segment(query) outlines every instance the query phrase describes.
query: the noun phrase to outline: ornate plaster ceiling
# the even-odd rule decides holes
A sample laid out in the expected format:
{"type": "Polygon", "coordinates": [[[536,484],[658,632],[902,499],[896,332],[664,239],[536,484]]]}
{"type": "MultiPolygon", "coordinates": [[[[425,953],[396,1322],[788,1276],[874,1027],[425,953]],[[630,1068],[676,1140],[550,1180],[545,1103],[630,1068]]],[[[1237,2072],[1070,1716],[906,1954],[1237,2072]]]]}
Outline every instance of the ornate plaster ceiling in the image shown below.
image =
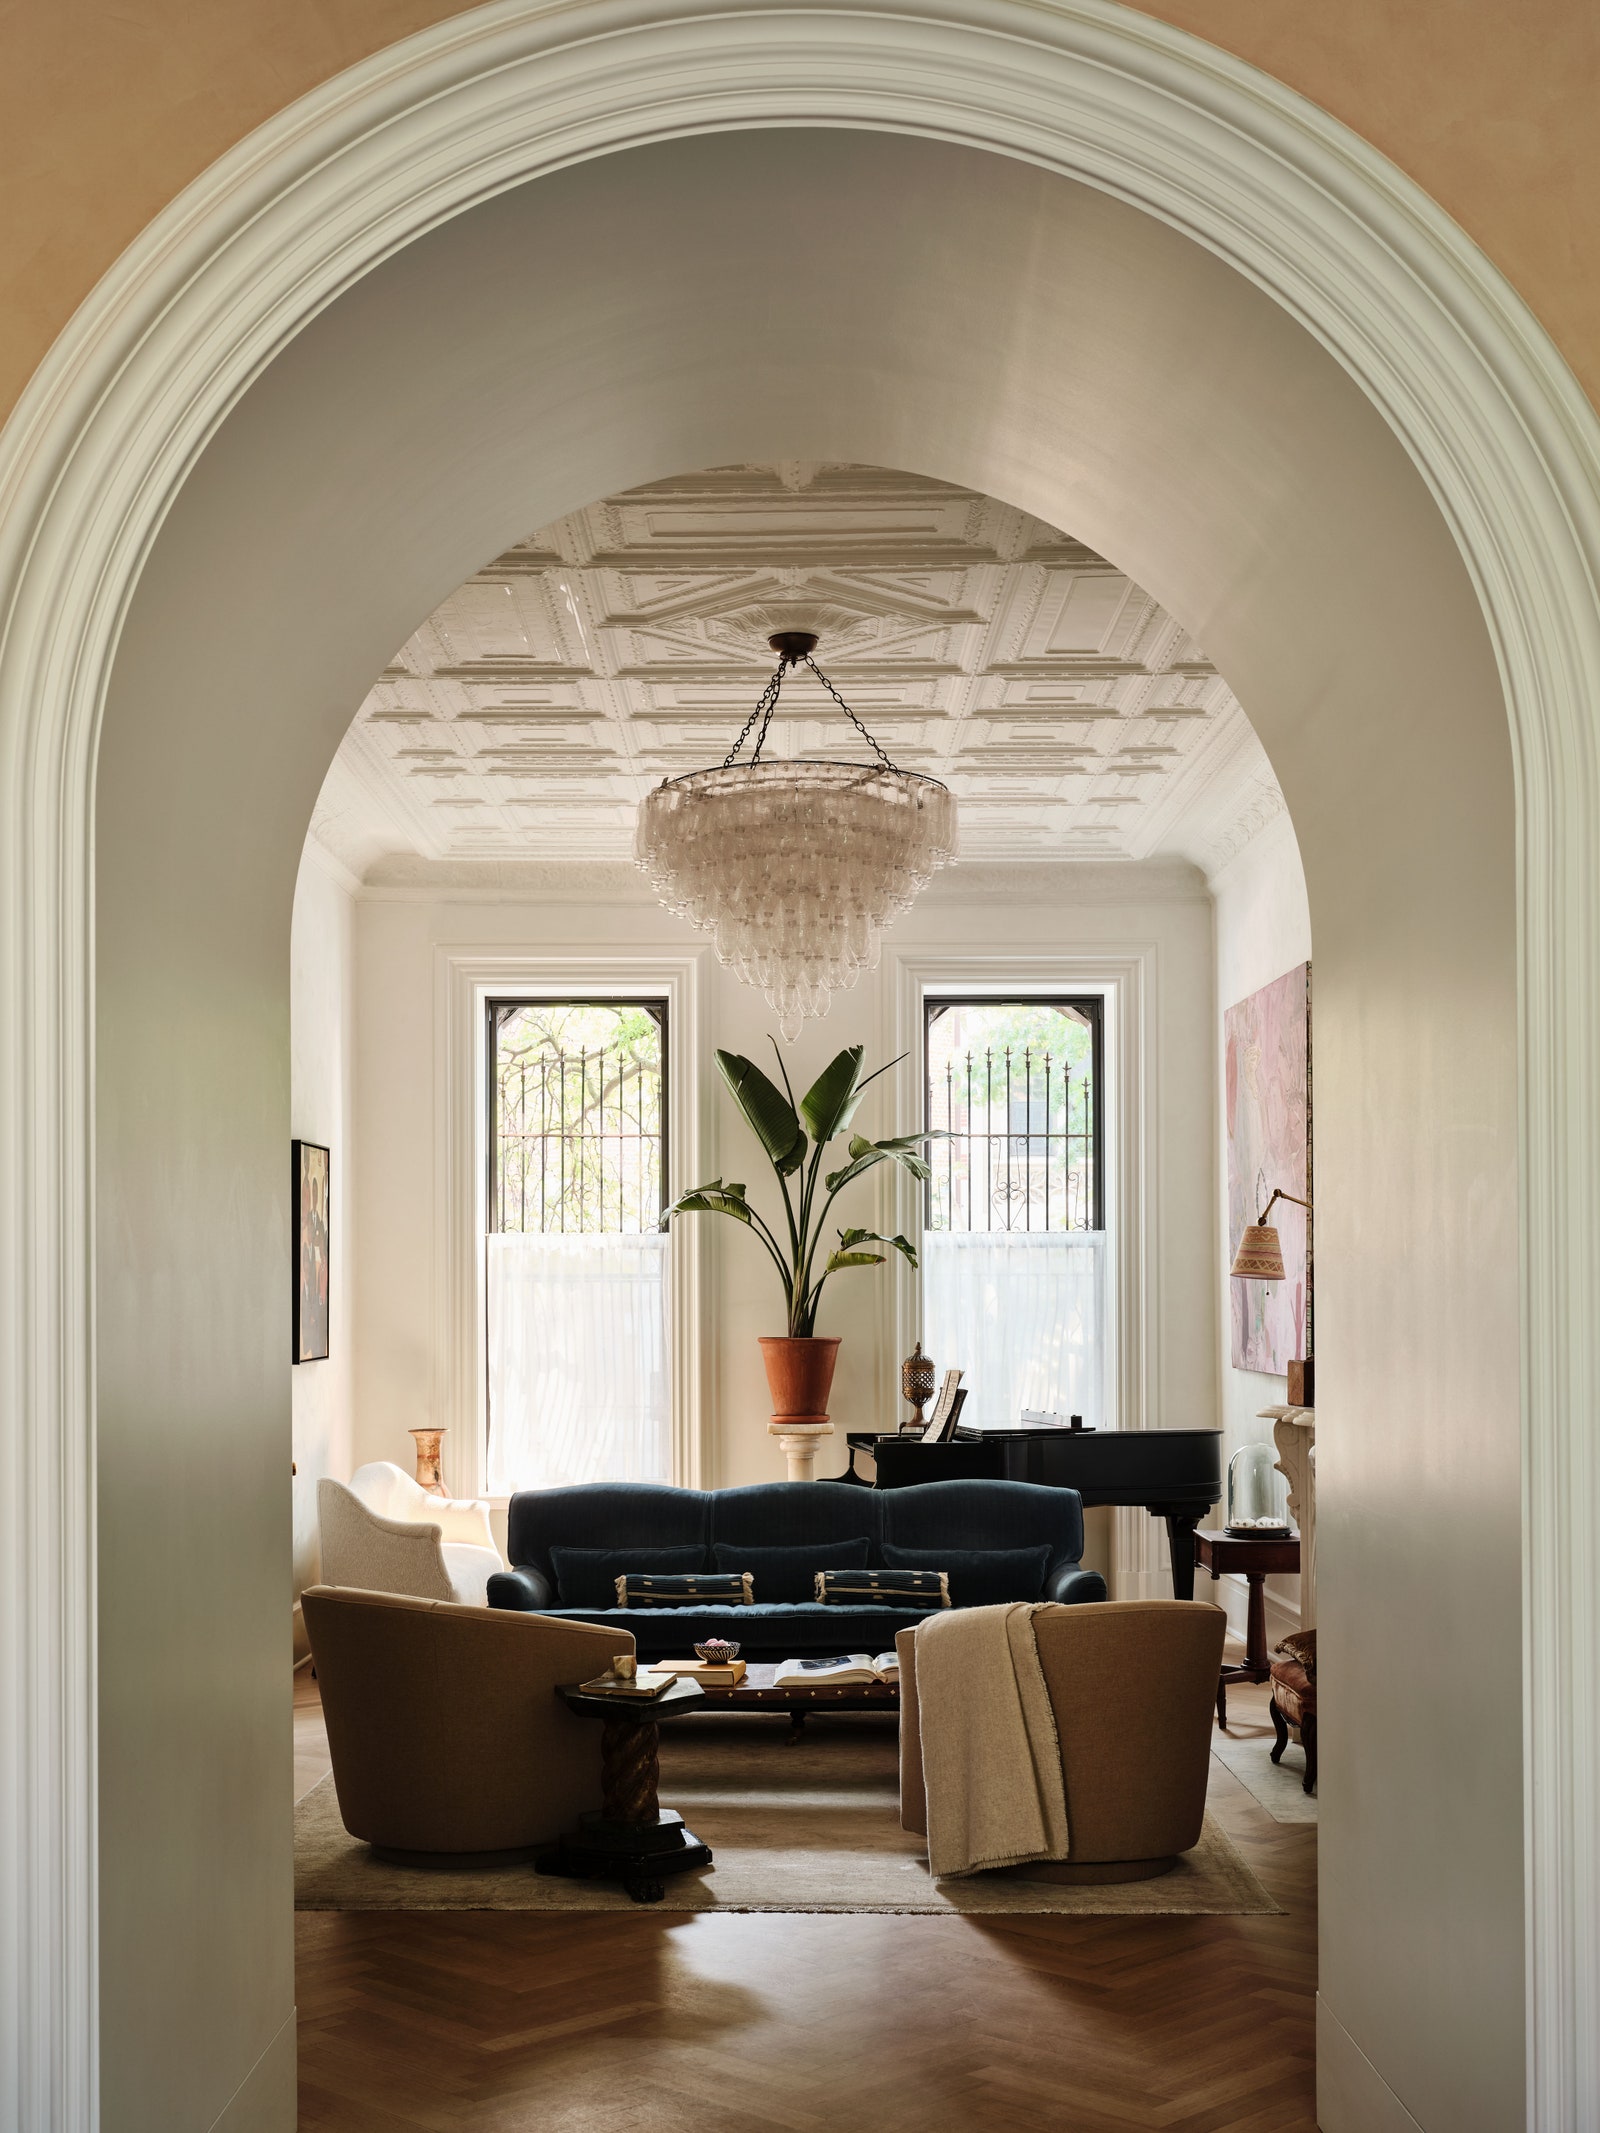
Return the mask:
{"type": "MultiPolygon", "coordinates": [[[[1281,806],[1267,761],[1229,688],[1185,629],[1121,571],[1065,534],[997,500],[932,480],[873,467],[792,463],[717,468],[612,496],[533,534],[463,584],[416,630],[362,704],[323,790],[313,831],[358,875],[392,854],[442,863],[627,859],[638,798],[651,782],[723,760],[773,667],[766,636],[785,625],[819,630],[818,661],[898,763],[949,781],[961,800],[962,857],[977,860],[1190,858],[1213,868],[1281,806]]],[[[810,675],[787,681],[767,752],[852,758],[866,751],[810,675]]]]}

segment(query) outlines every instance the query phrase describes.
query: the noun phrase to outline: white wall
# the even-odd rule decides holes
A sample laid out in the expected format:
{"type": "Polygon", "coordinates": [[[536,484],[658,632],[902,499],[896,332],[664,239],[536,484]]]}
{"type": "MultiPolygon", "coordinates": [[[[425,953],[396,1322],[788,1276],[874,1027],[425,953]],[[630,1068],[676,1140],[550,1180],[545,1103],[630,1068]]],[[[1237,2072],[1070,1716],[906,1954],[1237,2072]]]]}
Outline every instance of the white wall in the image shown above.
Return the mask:
{"type": "MultiPolygon", "coordinates": [[[[205,2133],[243,2080],[275,2082],[261,2125],[292,2124],[289,1395],[282,1300],[288,1256],[289,922],[301,844],[326,767],[376,671],[441,598],[510,541],[591,499],[687,468],[785,456],[903,466],[1001,497],[1085,539],[1185,621],[1248,706],[1293,811],[1317,927],[1319,1602],[1325,1699],[1320,2063],[1366,2067],[1430,2133],[1499,2133],[1522,2121],[1525,2024],[1516,798],[1501,671],[1476,588],[1434,495],[1379,411],[1313,334],[1242,274],[1165,223],[1032,164],[897,134],[795,128],[671,141],[566,167],[432,229],[356,279],[265,364],[186,474],[128,600],[101,726],[95,788],[95,1377],[100,2025],[106,2133],[205,2133]],[[779,285],[750,276],[779,227],[792,256],[779,285]],[[1005,320],[1003,361],[993,335],[949,332],[951,317],[1005,320]]],[[[1324,2124],[1360,2126],[1327,2080],[1324,2124]]]]}
{"type": "MultiPolygon", "coordinates": [[[[1300,852],[1288,814],[1280,813],[1213,877],[1217,1002],[1213,1039],[1217,1091],[1216,1124],[1218,1281],[1216,1287],[1219,1411],[1229,1453],[1246,1443],[1271,1442],[1271,1424],[1260,1419],[1260,1409],[1286,1401],[1286,1377],[1235,1368],[1232,1362],[1228,1267],[1236,1241],[1228,1235],[1226,1120],[1224,1102],[1224,1011],[1311,956],[1310,914],[1300,852]]],[[[1274,1578],[1267,1581],[1269,1634],[1282,1634],[1298,1623],[1298,1578],[1274,1578]]],[[[1233,1629],[1243,1634],[1246,1598],[1243,1578],[1223,1578],[1212,1593],[1225,1599],[1233,1629]]]]}
{"type": "MultiPolygon", "coordinates": [[[[347,1480],[353,1467],[353,1313],[355,1246],[351,1121],[355,1078],[354,1011],[355,905],[318,842],[308,839],[296,886],[290,946],[291,1136],[325,1145],[330,1149],[331,1239],[329,1356],[294,1366],[292,1374],[293,1512],[293,1580],[295,1597],[317,1577],[317,1481],[324,1475],[347,1480]]],[[[305,1649],[296,1610],[296,1651],[305,1649]]]]}
{"type": "MultiPolygon", "coordinates": [[[[658,907],[630,868],[591,870],[599,892],[550,868],[544,896],[375,888],[358,905],[357,1001],[356,1226],[362,1240],[356,1291],[356,1460],[410,1457],[409,1427],[447,1419],[446,1472],[452,1488],[472,1486],[472,1413],[430,1414],[445,1373],[439,1345],[446,1335],[438,1152],[443,1135],[446,992],[438,977],[443,951],[554,953],[704,946],[702,937],[658,907]]],[[[920,964],[948,955],[965,971],[988,954],[1100,958],[1127,949],[1145,956],[1149,1112],[1126,1125],[1145,1143],[1153,1193],[1147,1227],[1150,1424],[1210,1424],[1216,1417],[1211,916],[1201,876],[1181,865],[956,869],[939,879],[887,938],[885,958],[785,1053],[800,1089],[842,1045],[863,1042],[871,1066],[887,1060],[894,1035],[892,952],[914,952],[920,964]]],[[[749,1239],[713,1221],[707,1337],[713,1345],[703,1473],[709,1486],[782,1478],[783,1461],[765,1426],[770,1408],[755,1336],[783,1330],[776,1277],[749,1239]]],[[[900,1414],[894,1282],[880,1269],[833,1277],[818,1328],[844,1336],[830,1409],[837,1429],[895,1426],[900,1414]]],[[[770,1066],[773,1017],[762,996],[710,963],[700,1073],[714,1077],[713,1046],[738,1050],[770,1066]]],[[[772,1197],[770,1172],[726,1095],[714,1084],[714,1152],[701,1167],[746,1179],[757,1199],[772,1197]]],[[[860,1130],[888,1132],[916,1124],[921,1098],[908,1065],[869,1096],[860,1130]]],[[[845,1218],[881,1226],[892,1212],[865,1180],[845,1218]]],[[[841,1441],[823,1450],[819,1472],[843,1468],[841,1441]]]]}

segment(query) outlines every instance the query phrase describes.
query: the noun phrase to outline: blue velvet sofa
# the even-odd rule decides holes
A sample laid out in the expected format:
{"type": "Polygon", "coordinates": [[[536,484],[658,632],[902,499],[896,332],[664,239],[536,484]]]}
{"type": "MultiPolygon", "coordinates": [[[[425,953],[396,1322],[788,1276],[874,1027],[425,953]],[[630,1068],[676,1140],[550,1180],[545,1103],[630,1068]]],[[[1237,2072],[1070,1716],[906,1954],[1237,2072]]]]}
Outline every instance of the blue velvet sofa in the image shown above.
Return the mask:
{"type": "Polygon", "coordinates": [[[488,1604],[628,1629],[642,1659],[687,1656],[692,1643],[717,1635],[738,1640],[747,1659],[892,1650],[895,1635],[930,1611],[925,1604],[824,1605],[811,1597],[816,1568],[940,1568],[949,1570],[952,1605],[1039,1598],[1072,1604],[1106,1599],[1104,1579],[1081,1566],[1083,1527],[1080,1497],[1073,1491],[1000,1480],[950,1480],[883,1491],[841,1487],[835,1483],[778,1483],[710,1492],[640,1484],[598,1484],[518,1493],[511,1498],[508,1521],[509,1571],[489,1577],[488,1604]],[[606,1603],[617,1571],[752,1572],[753,1603],[624,1608],[606,1603]]]}

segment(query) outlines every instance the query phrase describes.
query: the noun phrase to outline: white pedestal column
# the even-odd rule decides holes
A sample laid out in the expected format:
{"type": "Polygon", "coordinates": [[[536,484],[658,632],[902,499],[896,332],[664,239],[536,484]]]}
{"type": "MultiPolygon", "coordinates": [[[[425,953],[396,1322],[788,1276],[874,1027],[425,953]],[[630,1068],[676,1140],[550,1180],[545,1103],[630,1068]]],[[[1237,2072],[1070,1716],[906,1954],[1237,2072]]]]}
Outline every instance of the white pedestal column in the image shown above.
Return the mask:
{"type": "Polygon", "coordinates": [[[775,1418],[769,1422],[769,1433],[775,1437],[787,1460],[787,1481],[810,1481],[815,1479],[815,1459],[819,1441],[834,1434],[832,1422],[826,1419],[818,1423],[803,1423],[791,1418],[775,1418]]]}

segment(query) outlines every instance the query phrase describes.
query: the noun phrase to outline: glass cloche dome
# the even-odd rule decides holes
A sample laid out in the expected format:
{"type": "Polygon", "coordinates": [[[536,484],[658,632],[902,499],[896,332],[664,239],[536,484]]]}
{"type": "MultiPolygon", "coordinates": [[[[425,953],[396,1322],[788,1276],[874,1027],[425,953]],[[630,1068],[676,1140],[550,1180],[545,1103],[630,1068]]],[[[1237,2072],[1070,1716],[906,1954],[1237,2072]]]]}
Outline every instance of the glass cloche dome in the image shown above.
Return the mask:
{"type": "Polygon", "coordinates": [[[1226,1532],[1233,1536],[1269,1538],[1289,1535],[1292,1530],[1287,1511],[1287,1481],[1276,1468],[1274,1448],[1262,1442],[1241,1447],[1230,1459],[1228,1475],[1226,1532]]]}

